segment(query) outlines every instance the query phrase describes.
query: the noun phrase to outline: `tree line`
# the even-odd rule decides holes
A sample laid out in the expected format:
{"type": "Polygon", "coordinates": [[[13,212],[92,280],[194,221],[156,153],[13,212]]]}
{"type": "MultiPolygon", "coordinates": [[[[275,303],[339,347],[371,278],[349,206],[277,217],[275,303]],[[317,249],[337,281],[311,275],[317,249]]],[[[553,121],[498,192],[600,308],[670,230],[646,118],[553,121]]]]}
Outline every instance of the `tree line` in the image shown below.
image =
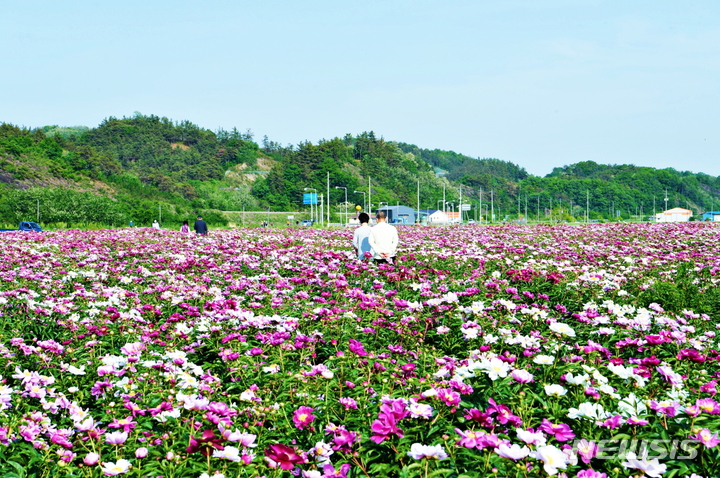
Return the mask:
{"type": "Polygon", "coordinates": [[[624,165],[603,165],[588,161],[560,167],[545,177],[531,176],[521,166],[495,158],[474,158],[450,151],[423,149],[407,143],[389,141],[371,131],[285,146],[265,138],[259,146],[250,131],[241,132],[236,129],[211,131],[187,121],[175,122],[167,118],[137,113],[129,118],[109,117],[95,128],[47,126],[40,128],[23,128],[6,123],[0,124],[0,211],[5,224],[36,217],[39,203],[42,221],[52,224],[95,224],[115,226],[129,223],[144,224],[161,215],[169,221],[181,221],[200,213],[223,224],[222,210],[303,210],[303,193],[313,190],[326,195],[329,176],[331,205],[347,202],[363,206],[371,196],[374,210],[381,204],[417,206],[419,196],[421,209],[441,208],[443,199],[458,205],[461,193],[464,201],[483,206],[482,215],[489,214],[491,207],[500,218],[570,219],[588,214],[593,220],[645,215],[673,206],[690,207],[695,213],[720,208],[720,179],[706,174],[624,165]],[[262,167],[266,172],[253,181],[236,179],[262,167]]]}

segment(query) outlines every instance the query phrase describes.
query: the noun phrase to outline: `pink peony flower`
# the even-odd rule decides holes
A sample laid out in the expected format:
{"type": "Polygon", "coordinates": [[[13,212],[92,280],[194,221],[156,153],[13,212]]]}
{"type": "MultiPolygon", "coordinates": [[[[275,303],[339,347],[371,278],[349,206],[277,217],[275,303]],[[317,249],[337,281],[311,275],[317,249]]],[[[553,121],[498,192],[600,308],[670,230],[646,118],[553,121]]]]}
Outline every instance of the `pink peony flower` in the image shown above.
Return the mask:
{"type": "Polygon", "coordinates": [[[123,431],[119,431],[115,432],[105,433],[105,443],[116,445],[125,443],[128,437],[128,433],[123,431]]]}
{"type": "Polygon", "coordinates": [[[598,454],[599,448],[597,444],[593,441],[588,441],[587,439],[583,439],[576,443],[576,449],[577,453],[580,458],[585,464],[589,464],[592,459],[598,454]]]}
{"type": "Polygon", "coordinates": [[[708,448],[712,448],[720,444],[720,438],[718,438],[718,432],[714,433],[708,429],[705,428],[689,437],[697,440],[708,448]]]}
{"type": "Polygon", "coordinates": [[[316,418],[313,414],[314,409],[310,407],[305,406],[301,406],[294,412],[292,420],[297,428],[301,430],[310,427],[310,425],[316,418]]]}
{"type": "Polygon", "coordinates": [[[476,432],[473,430],[469,430],[463,431],[457,428],[456,427],[455,431],[461,438],[455,443],[459,446],[462,446],[466,448],[481,448],[482,440],[483,436],[486,435],[486,432],[476,432]]]}
{"type": "Polygon", "coordinates": [[[534,375],[529,372],[525,370],[517,369],[510,374],[512,378],[516,381],[520,383],[529,383],[534,381],[534,375]]]}
{"type": "Polygon", "coordinates": [[[357,409],[358,405],[356,401],[356,400],[353,399],[348,397],[343,397],[338,400],[340,404],[344,406],[346,410],[355,409],[357,409]]]}

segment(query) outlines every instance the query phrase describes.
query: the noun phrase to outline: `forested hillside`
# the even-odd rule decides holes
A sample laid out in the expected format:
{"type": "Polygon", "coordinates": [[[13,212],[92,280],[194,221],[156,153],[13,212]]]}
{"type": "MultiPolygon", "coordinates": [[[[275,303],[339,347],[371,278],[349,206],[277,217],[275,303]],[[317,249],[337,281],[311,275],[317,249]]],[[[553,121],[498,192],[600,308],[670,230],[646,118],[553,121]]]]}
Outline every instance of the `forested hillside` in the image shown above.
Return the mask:
{"type": "Polygon", "coordinates": [[[39,206],[42,222],[49,224],[82,225],[88,224],[117,225],[133,222],[146,225],[159,217],[169,222],[178,222],[200,212],[217,223],[226,222],[218,210],[257,206],[250,196],[248,187],[228,188],[223,182],[226,168],[254,167],[259,153],[257,145],[248,134],[236,130],[212,132],[201,128],[187,121],[175,123],[166,118],[136,114],[133,118],[108,118],[96,128],[60,128],[55,126],[35,129],[20,128],[9,124],[0,124],[0,210],[4,222],[13,223],[26,218],[35,218],[39,206]]]}
{"type": "Polygon", "coordinates": [[[365,198],[371,198],[375,208],[382,202],[389,204],[399,203],[417,207],[418,186],[424,207],[428,207],[442,199],[443,185],[449,198],[456,195],[453,187],[443,178],[436,177],[431,166],[413,154],[403,152],[396,144],[377,137],[373,132],[365,132],[358,135],[319,141],[317,145],[307,142],[301,143],[296,147],[282,148],[267,142],[262,151],[276,160],[276,164],[268,175],[253,186],[253,195],[263,202],[282,208],[290,208],[292,203],[300,200],[305,188],[315,188],[318,192],[327,194],[327,180],[329,172],[331,205],[345,201],[345,187],[349,203],[362,205],[365,198]],[[368,184],[373,190],[368,194],[368,184]]]}
{"type": "Polygon", "coordinates": [[[603,165],[588,161],[555,168],[552,173],[544,177],[530,175],[522,168],[512,163],[496,159],[476,159],[449,151],[419,149],[414,145],[399,143],[400,148],[421,158],[430,164],[443,170],[452,184],[463,189],[464,194],[477,200],[482,196],[485,215],[489,217],[490,206],[494,209],[496,219],[512,219],[523,217],[533,220],[563,220],[584,219],[587,212],[590,219],[607,220],[647,217],[665,209],[667,196],[667,207],[689,208],[697,215],[707,211],[720,209],[720,179],[706,174],[628,165],[603,165]]]}
{"type": "Polygon", "coordinates": [[[668,207],[683,206],[699,213],[720,207],[720,178],[704,174],[626,165],[602,165],[589,161],[556,168],[546,177],[532,176],[516,164],[495,158],[477,159],[450,151],[423,149],[411,144],[387,140],[371,132],[285,146],[265,138],[259,146],[250,131],[204,129],[188,121],[175,122],[167,118],[137,114],[129,118],[108,118],[95,128],[51,126],[25,128],[0,123],[0,219],[5,225],[38,218],[45,225],[65,227],[116,226],[130,223],[147,226],[155,218],[174,225],[199,213],[218,226],[228,222],[221,211],[262,210],[309,212],[302,202],[303,193],[310,189],[327,196],[329,178],[331,213],[341,212],[346,195],[350,207],[372,200],[372,206],[402,204],[421,208],[441,208],[443,198],[457,208],[461,193],[464,202],[473,204],[472,218],[482,203],[482,215],[488,219],[494,211],[496,219],[571,220],[575,218],[610,219],[647,216],[668,207]]]}

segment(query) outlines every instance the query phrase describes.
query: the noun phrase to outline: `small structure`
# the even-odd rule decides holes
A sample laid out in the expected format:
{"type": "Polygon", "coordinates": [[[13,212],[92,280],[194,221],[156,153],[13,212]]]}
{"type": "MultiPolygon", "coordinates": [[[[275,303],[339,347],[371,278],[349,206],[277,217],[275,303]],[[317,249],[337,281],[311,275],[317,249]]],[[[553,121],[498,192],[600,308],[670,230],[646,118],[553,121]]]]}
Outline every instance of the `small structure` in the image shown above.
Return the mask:
{"type": "Polygon", "coordinates": [[[349,217],[346,226],[358,226],[360,225],[359,216],[360,212],[357,213],[349,217]]]}
{"type": "Polygon", "coordinates": [[[711,212],[707,212],[703,213],[702,217],[702,221],[707,221],[720,222],[720,212],[716,211],[709,211],[711,212]]]}
{"type": "Polygon", "coordinates": [[[427,221],[427,224],[449,224],[449,218],[443,211],[435,209],[423,209],[419,211],[420,217],[423,222],[427,221]]]}
{"type": "Polygon", "coordinates": [[[458,211],[447,211],[446,214],[448,218],[449,223],[455,224],[459,224],[460,222],[460,212],[458,211]]]}
{"type": "Polygon", "coordinates": [[[692,215],[692,211],[687,209],[677,207],[662,212],[655,215],[655,221],[659,223],[667,223],[688,222],[692,215]]]}
{"type": "Polygon", "coordinates": [[[386,212],[387,222],[393,224],[414,224],[416,221],[416,217],[415,210],[409,207],[401,205],[394,206],[385,206],[376,210],[386,212]]]}

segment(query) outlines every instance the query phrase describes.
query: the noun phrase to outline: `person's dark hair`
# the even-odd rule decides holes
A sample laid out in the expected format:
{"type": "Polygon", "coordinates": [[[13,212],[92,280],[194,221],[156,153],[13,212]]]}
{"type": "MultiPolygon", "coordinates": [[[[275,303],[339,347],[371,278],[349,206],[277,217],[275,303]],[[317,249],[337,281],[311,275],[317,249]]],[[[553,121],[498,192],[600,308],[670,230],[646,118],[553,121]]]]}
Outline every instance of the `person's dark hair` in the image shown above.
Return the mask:
{"type": "Polygon", "coordinates": [[[197,218],[198,220],[202,220],[202,216],[198,216],[197,218]]]}
{"type": "Polygon", "coordinates": [[[376,216],[376,218],[380,219],[384,219],[386,218],[386,214],[385,211],[377,211],[376,216]]]}
{"type": "Polygon", "coordinates": [[[364,212],[363,212],[358,215],[359,222],[362,224],[365,223],[368,223],[370,218],[368,214],[364,212]]]}
{"type": "Polygon", "coordinates": [[[184,225],[188,225],[188,221],[186,219],[183,224],[184,225]]]}

